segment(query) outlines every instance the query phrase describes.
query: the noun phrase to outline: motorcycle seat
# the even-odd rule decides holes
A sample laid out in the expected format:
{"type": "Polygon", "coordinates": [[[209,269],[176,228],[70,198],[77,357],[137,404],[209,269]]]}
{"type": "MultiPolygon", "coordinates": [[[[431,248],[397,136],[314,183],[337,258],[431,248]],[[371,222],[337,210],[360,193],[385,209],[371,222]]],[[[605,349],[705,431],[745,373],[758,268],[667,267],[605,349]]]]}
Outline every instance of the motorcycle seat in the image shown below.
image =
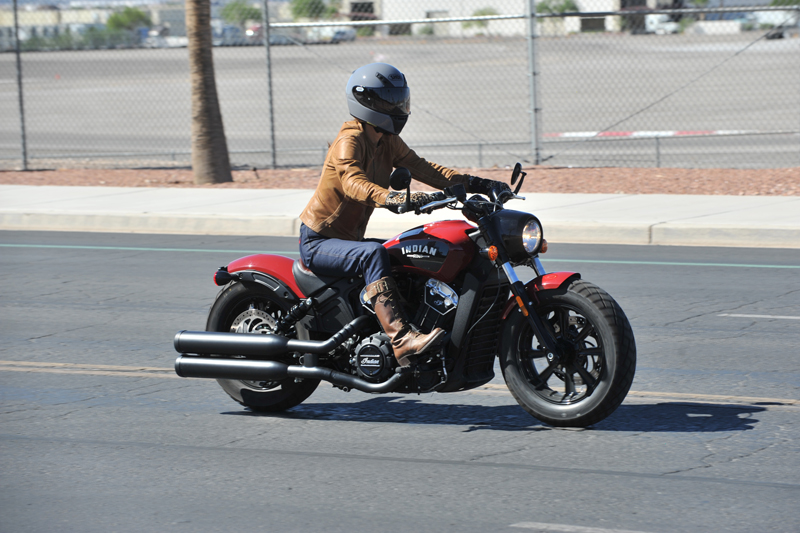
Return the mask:
{"type": "Polygon", "coordinates": [[[299,258],[293,262],[292,270],[295,281],[303,293],[308,296],[314,296],[325,288],[333,284],[343,277],[325,276],[320,276],[311,271],[299,258]]]}

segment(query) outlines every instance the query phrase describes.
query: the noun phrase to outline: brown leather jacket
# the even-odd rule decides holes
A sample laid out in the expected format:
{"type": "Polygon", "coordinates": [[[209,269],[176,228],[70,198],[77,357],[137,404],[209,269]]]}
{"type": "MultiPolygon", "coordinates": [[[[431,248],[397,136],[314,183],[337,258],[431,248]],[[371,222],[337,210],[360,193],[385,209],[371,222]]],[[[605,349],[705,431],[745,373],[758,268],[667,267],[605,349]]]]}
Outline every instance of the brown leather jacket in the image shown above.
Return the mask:
{"type": "Polygon", "coordinates": [[[395,167],[407,167],[415,180],[440,189],[458,183],[467,185],[467,177],[452,170],[422,159],[396,135],[384,135],[376,145],[372,143],[359,120],[353,120],[344,123],[336,139],[329,148],[318,186],[312,198],[300,216],[303,223],[315,232],[327,237],[349,240],[361,240],[364,236],[369,219],[375,207],[384,206],[388,192],[390,174],[395,167]]]}

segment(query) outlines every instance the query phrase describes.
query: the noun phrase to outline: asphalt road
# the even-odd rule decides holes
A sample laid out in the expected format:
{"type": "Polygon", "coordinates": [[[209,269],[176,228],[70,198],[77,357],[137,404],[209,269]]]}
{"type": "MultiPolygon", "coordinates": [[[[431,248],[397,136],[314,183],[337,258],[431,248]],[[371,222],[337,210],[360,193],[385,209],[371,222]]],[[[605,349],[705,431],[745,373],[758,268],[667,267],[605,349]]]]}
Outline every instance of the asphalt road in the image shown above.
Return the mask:
{"type": "Polygon", "coordinates": [[[485,388],[465,393],[419,396],[347,394],[323,385],[307,402],[282,416],[257,416],[228,399],[213,381],[181,379],[172,374],[172,337],[179,329],[201,329],[216,289],[210,278],[217,267],[251,251],[295,252],[297,239],[18,232],[0,232],[0,531],[387,531],[567,531],[582,533],[625,530],[642,532],[793,531],[800,529],[798,497],[800,382],[797,349],[800,344],[800,250],[558,245],[546,254],[548,270],[575,270],[612,293],[632,320],[640,358],[632,393],[614,415],[588,430],[554,430],[527,416],[504,389],[499,377],[485,388]]]}
{"type": "MultiPolygon", "coordinates": [[[[800,39],[757,40],[763,33],[749,32],[737,35],[634,36],[625,34],[585,34],[539,39],[541,129],[543,134],[596,131],[702,131],[733,130],[773,134],[703,138],[665,138],[658,147],[653,139],[620,142],[618,138],[576,142],[544,136],[543,155],[551,165],[690,166],[772,167],[800,165],[800,96],[800,39]]],[[[526,40],[501,38],[481,41],[402,39],[382,41],[362,40],[334,45],[272,47],[275,126],[279,165],[320,165],[327,146],[348,116],[343,89],[352,70],[376,59],[396,64],[407,74],[413,93],[412,116],[404,133],[405,140],[427,158],[448,165],[463,166],[507,164],[530,154],[529,75],[526,40]]],[[[28,150],[31,158],[70,156],[90,160],[108,154],[120,165],[186,163],[190,147],[190,111],[188,59],[186,49],[23,53],[24,96],[28,150]]],[[[228,144],[236,164],[268,164],[270,144],[265,51],[263,47],[231,47],[214,49],[216,77],[228,144]]],[[[9,165],[21,155],[14,54],[0,54],[0,165],[9,165]]]]}

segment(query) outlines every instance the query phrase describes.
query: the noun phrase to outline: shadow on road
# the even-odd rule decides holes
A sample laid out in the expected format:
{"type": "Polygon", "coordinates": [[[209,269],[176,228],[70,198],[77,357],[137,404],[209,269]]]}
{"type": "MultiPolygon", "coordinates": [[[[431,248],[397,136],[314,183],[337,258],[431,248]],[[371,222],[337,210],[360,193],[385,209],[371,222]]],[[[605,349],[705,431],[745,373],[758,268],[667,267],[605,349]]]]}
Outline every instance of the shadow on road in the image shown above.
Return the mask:
{"type": "Polygon", "coordinates": [[[677,402],[665,402],[667,403],[621,405],[612,416],[596,425],[594,429],[610,431],[655,432],[710,432],[751,430],[759,420],[751,417],[755,413],[766,411],[765,407],[739,405],[729,405],[677,402]]]}
{"type": "MultiPolygon", "coordinates": [[[[431,424],[464,426],[465,431],[489,430],[512,431],[538,431],[555,429],[536,420],[516,405],[488,406],[469,404],[453,404],[427,403],[415,399],[391,397],[377,397],[358,402],[330,403],[305,403],[285,413],[260,413],[248,411],[230,412],[223,414],[250,416],[266,416],[291,419],[410,424],[431,424]]],[[[751,417],[754,413],[765,411],[765,407],[677,402],[666,403],[622,405],[608,418],[589,429],[604,431],[659,432],[706,432],[741,431],[753,429],[758,420],[751,417]]]]}

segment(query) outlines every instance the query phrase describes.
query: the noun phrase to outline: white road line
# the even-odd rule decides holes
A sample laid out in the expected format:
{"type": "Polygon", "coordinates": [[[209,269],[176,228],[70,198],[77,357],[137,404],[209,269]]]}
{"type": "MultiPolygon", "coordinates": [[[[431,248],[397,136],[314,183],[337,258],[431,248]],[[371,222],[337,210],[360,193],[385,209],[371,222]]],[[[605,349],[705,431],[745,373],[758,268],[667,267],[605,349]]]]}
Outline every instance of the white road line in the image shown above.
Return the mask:
{"type": "Polygon", "coordinates": [[[800,316],[792,316],[770,315],[742,314],[729,314],[719,314],[718,317],[727,317],[750,318],[759,318],[772,319],[795,320],[800,320],[800,316]]]}
{"type": "Polygon", "coordinates": [[[593,527],[576,526],[564,524],[552,524],[532,522],[523,522],[510,525],[509,527],[532,529],[548,532],[586,533],[645,533],[640,531],[601,528],[593,527]]]}

